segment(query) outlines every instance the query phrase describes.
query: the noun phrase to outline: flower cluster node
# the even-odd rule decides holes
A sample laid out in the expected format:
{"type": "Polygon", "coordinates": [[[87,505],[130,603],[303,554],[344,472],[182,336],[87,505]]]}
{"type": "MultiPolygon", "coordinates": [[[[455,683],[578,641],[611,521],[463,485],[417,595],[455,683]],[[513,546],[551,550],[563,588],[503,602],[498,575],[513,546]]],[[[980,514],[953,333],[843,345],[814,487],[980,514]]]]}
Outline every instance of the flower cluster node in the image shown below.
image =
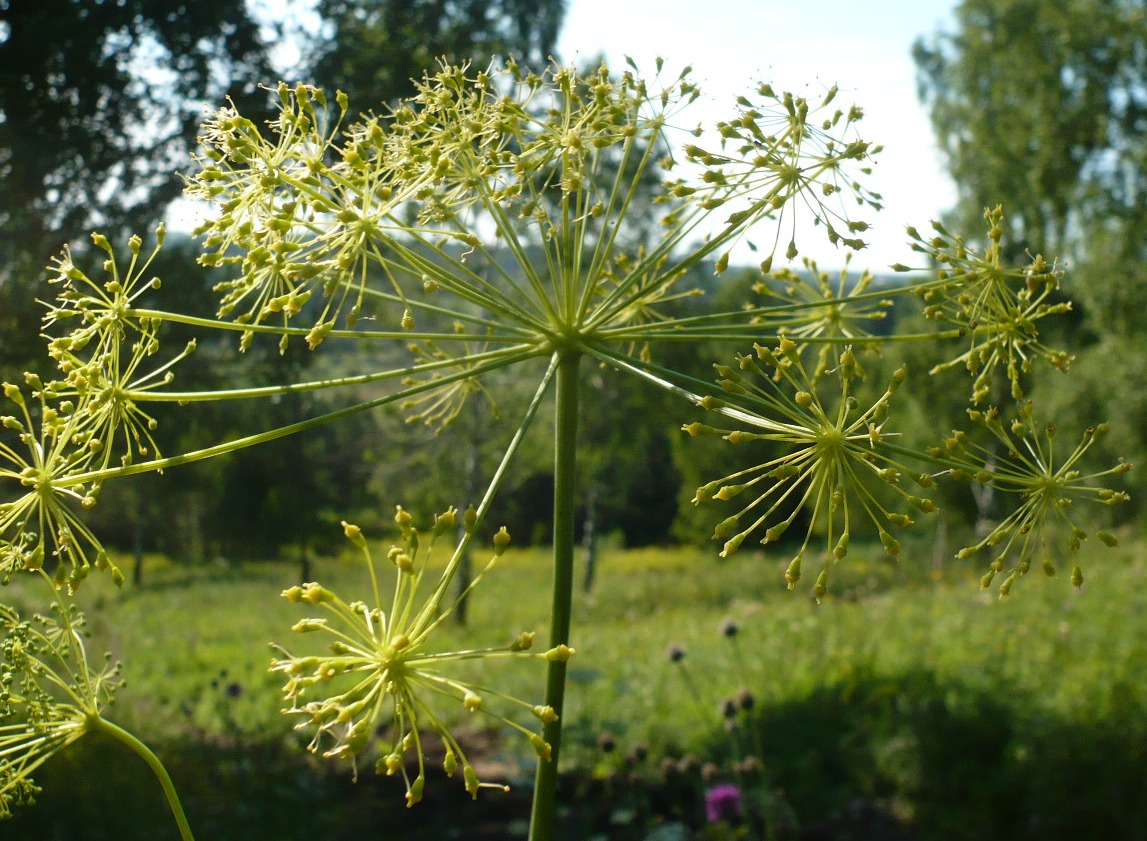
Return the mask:
{"type": "MultiPolygon", "coordinates": [[[[295,728],[314,732],[308,749],[327,758],[356,761],[384,726],[389,738],[375,767],[377,773],[404,775],[408,806],[421,800],[424,775],[423,732],[434,732],[445,748],[444,770],[450,777],[461,763],[466,790],[473,794],[482,787],[459,742],[434,711],[430,699],[442,696],[455,698],[468,713],[487,715],[528,735],[536,751],[541,737],[510,717],[514,710],[525,710],[545,724],[557,719],[551,707],[536,706],[450,674],[449,665],[469,660],[522,656],[532,645],[533,633],[521,633],[511,645],[478,650],[438,651],[432,646],[433,632],[452,613],[461,597],[452,602],[446,596],[465,547],[456,547],[440,578],[425,596],[419,592],[426,577],[429,557],[441,537],[455,532],[456,509],[450,508],[436,516],[428,532],[418,530],[410,513],[398,505],[394,518],[402,540],[387,552],[395,571],[393,591],[386,603],[369,544],[356,526],[343,522],[344,534],[361,554],[372,584],[372,602],[347,601],[315,582],[285,589],[282,596],[292,603],[321,605],[327,615],[298,621],[292,630],[309,634],[330,634],[333,640],[326,654],[297,656],[276,645],[280,656],[272,661],[271,670],[284,675],[285,713],[301,718],[295,728]],[[417,762],[418,774],[411,780],[405,768],[408,756],[417,762]],[[498,710],[499,703],[510,706],[508,714],[498,710]]],[[[497,537],[491,560],[469,585],[467,594],[492,567],[501,553],[497,537]]],[[[567,658],[573,651],[561,645],[544,655],[548,659],[567,658]]]]}
{"type": "Polygon", "coordinates": [[[1103,424],[1085,429],[1075,447],[1064,457],[1055,453],[1058,431],[1055,424],[1038,425],[1031,400],[1019,405],[1010,423],[996,407],[968,412],[972,424],[990,434],[983,442],[962,431],[954,431],[943,449],[935,448],[932,453],[947,464],[953,478],[985,484],[1016,498],[1020,504],[977,544],[960,549],[957,558],[968,558],[989,547],[994,557],[980,584],[989,587],[998,573],[1009,571],[999,589],[1001,596],[1009,595],[1018,577],[1026,574],[1037,551],[1042,557],[1042,568],[1049,577],[1057,572],[1053,560],[1057,544],[1068,551],[1073,564],[1072,581],[1077,586],[1082,585],[1082,573],[1074,559],[1084,540],[1092,534],[1107,547],[1118,545],[1117,537],[1104,530],[1089,531],[1081,526],[1072,513],[1076,502],[1093,502],[1105,505],[1118,505],[1131,499],[1126,492],[1100,484],[1127,471],[1131,466],[1124,461],[1106,469],[1093,470],[1085,467],[1088,452],[1106,431],[1103,424]]]}
{"type": "Polygon", "coordinates": [[[713,412],[752,426],[752,430],[723,428],[696,423],[683,427],[691,435],[718,435],[733,445],[769,446],[772,454],[763,462],[697,488],[693,503],[748,497],[738,512],[718,523],[713,538],[723,542],[722,557],[734,553],[751,534],[761,534],[761,545],[778,542],[802,511],[811,512],[808,532],[783,576],[791,589],[801,579],[802,561],[814,533],[826,534],[825,565],[819,573],[813,591],[818,600],[827,593],[830,567],[847,555],[850,534],[858,516],[871,520],[889,557],[900,555],[900,543],[884,526],[908,527],[913,521],[908,514],[889,508],[889,500],[899,500],[926,514],[936,509],[932,501],[904,487],[910,478],[923,490],[928,484],[902,464],[889,446],[898,436],[885,428],[891,398],[908,376],[904,368],[895,372],[884,392],[866,408],[852,392],[861,374],[855,349],[847,344],[830,366],[823,351],[818,351],[811,373],[805,359],[816,347],[785,334],[772,346],[754,344],[755,357],[739,356],[739,371],[717,365],[718,382],[731,397],[710,405],[713,412]],[[828,392],[829,377],[837,381],[835,390],[828,392]]]}

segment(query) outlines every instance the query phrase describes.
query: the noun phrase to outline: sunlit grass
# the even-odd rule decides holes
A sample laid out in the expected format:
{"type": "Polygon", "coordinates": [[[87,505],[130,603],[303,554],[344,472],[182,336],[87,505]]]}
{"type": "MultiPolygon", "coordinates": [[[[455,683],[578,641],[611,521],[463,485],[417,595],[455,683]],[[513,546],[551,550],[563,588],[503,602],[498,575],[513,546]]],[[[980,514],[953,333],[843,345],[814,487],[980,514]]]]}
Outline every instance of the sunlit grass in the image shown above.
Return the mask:
{"type": "MultiPolygon", "coordinates": [[[[651,549],[603,552],[594,593],[578,593],[574,608],[578,623],[566,720],[570,736],[565,762],[587,768],[595,762],[597,737],[608,730],[624,748],[644,743],[654,756],[702,750],[719,727],[718,704],[744,686],[753,690],[761,709],[795,703],[831,685],[847,699],[848,686],[887,678],[893,693],[899,676],[923,671],[954,693],[976,692],[989,696],[1020,721],[1045,716],[1084,723],[1119,714],[1130,698],[1147,698],[1147,674],[1139,667],[1147,650],[1143,559],[1138,547],[1107,553],[1079,593],[1064,580],[1033,574],[1021,594],[1002,600],[979,588],[975,567],[954,563],[940,575],[918,575],[906,583],[875,546],[842,572],[840,586],[821,605],[783,588],[783,558],[746,554],[721,561],[704,548],[651,549]],[[684,675],[665,653],[671,644],[685,648],[684,675]],[[734,642],[722,635],[722,623],[731,618],[740,628],[734,642]]],[[[133,649],[116,715],[157,742],[199,737],[212,740],[292,738],[289,721],[280,714],[279,681],[266,672],[272,653],[256,641],[284,640],[301,613],[277,595],[296,582],[297,568],[286,562],[181,568],[150,558],[146,586],[119,591],[96,580],[80,594],[91,617],[94,648],[133,649]],[[115,623],[103,623],[100,610],[115,603],[115,623]]],[[[468,627],[445,626],[444,645],[502,644],[524,629],[545,633],[547,570],[545,549],[511,549],[470,599],[468,627]]],[[[318,560],[313,577],[343,593],[370,586],[360,565],[349,557],[318,560]]],[[[525,699],[540,695],[541,670],[508,663],[498,686],[525,699]]]]}

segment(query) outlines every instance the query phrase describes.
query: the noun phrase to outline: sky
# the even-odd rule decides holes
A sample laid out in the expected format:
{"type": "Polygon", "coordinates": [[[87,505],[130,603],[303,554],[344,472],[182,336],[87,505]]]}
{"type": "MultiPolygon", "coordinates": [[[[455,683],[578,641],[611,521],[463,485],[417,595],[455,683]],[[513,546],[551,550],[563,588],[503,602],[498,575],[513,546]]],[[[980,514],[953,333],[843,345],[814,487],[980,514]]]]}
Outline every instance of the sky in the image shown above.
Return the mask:
{"type": "MultiPolygon", "coordinates": [[[[867,233],[868,247],[853,259],[852,267],[879,270],[894,262],[912,263],[903,232],[906,225],[924,226],[955,203],[955,188],[945,172],[925,108],[918,102],[911,46],[916,39],[950,27],[955,0],[667,0],[568,0],[567,14],[557,49],[563,63],[583,63],[603,54],[611,66],[622,68],[625,55],[633,58],[640,69],[651,71],[657,55],[665,60],[667,73],[689,65],[704,95],[688,112],[688,122],[708,124],[733,116],[735,98],[764,81],[817,102],[834,83],[841,89],[834,103],[861,106],[866,114],[859,127],[862,139],[884,146],[868,185],[883,195],[885,207],[881,214],[864,217],[875,227],[867,233]]],[[[814,257],[823,268],[838,268],[843,256],[817,230],[797,239],[803,255],[814,257]]],[[[734,263],[760,259],[734,252],[734,263]]]]}

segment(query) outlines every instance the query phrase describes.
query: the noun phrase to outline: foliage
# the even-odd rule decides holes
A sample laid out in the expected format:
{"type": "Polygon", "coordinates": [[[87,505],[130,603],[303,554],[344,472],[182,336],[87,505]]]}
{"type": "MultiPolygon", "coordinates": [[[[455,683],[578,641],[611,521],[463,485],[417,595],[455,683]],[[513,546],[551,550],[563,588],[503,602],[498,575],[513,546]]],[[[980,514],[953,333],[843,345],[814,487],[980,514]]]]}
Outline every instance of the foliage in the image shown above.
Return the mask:
{"type": "Polygon", "coordinates": [[[4,67],[0,91],[0,108],[6,117],[0,127],[0,147],[6,170],[0,190],[0,206],[5,207],[6,261],[14,249],[30,249],[38,254],[56,246],[60,231],[71,232],[117,219],[132,227],[154,222],[155,210],[179,195],[180,186],[171,169],[187,153],[201,114],[201,103],[229,95],[248,103],[268,70],[257,28],[242,2],[198,4],[134,1],[93,5],[73,0],[15,1],[0,9],[0,66],[4,67]]]}
{"type": "MultiPolygon", "coordinates": [[[[466,791],[479,789],[454,730],[427,696],[478,711],[489,696],[532,711],[543,723],[539,733],[499,716],[522,733],[538,757],[530,833],[533,841],[555,837],[558,768],[571,656],[580,418],[588,397],[582,361],[704,409],[713,421],[683,428],[745,450],[742,468],[698,487],[693,504],[749,499],[713,530],[727,559],[750,537],[772,544],[799,519],[804,535],[783,576],[796,587],[806,553],[823,563],[811,592],[820,600],[829,595],[829,573],[857,544],[875,539],[893,560],[903,551],[899,534],[936,507],[928,491],[937,482],[971,480],[1016,496],[1016,509],[987,540],[962,555],[1008,540],[995,564],[1008,571],[1001,597],[1027,569],[1031,553],[1068,531],[1071,549],[1090,533],[1112,546],[1116,539],[1067,506],[1074,501],[1120,503],[1125,495],[1104,485],[1118,467],[1080,475],[1075,465],[1096,431],[1065,459],[1042,441],[1030,407],[1006,423],[984,384],[999,375],[1019,397],[1035,363],[1064,359],[1040,339],[1040,321],[1064,309],[1046,300],[1061,278],[1039,255],[1015,267],[1001,250],[1000,212],[988,211],[990,247],[978,252],[938,223],[930,240],[910,229],[913,245],[940,265],[914,283],[870,291],[871,278],[807,281],[772,266],[799,256],[791,215],[808,212],[832,244],[859,251],[868,224],[851,216],[853,207],[879,209],[880,197],[863,183],[876,148],[856,135],[861,109],[836,107],[834,87],[817,103],[761,85],[738,100],[734,118],[718,124],[716,139],[670,148],[663,132],[700,93],[686,71],[643,79],[634,68],[614,77],[605,66],[582,74],[555,64],[538,74],[512,61],[482,69],[444,63],[391,111],[353,119],[346,93],[280,83],[278,116],[263,127],[230,103],[206,119],[188,192],[213,208],[202,227],[204,265],[226,270],[214,318],[168,311],[144,300],[161,285],[138,236],[121,253],[98,233],[93,242],[106,256],[102,274],[85,271],[66,250],[52,268],[58,291],[45,320],[56,374],[3,385],[12,414],[3,418],[0,571],[13,578],[52,567],[59,600],[71,599],[94,569],[123,577],[76,508],[96,507],[105,484],[270,443],[384,406],[404,407],[420,422],[450,422],[501,373],[529,380],[534,389],[480,499],[467,509],[457,547],[421,602],[427,546],[457,526],[453,507],[422,530],[399,508],[400,540],[385,554],[397,577],[392,596],[384,598],[367,541],[357,526],[344,527],[371,572],[368,596],[344,599],[314,581],[286,590],[287,600],[323,606],[333,617],[303,619],[295,630],[334,634],[328,654],[280,654],[272,668],[286,674],[285,709],[317,734],[310,747],[333,759],[353,759],[371,749],[377,723],[389,722],[388,745],[376,769],[403,775],[409,805],[420,800],[425,782],[421,722],[443,742],[447,775],[462,766],[466,791]],[[436,641],[456,603],[444,596],[495,505],[533,424],[553,397],[553,555],[544,697],[537,704],[451,670],[520,652],[526,642],[453,652],[436,641]],[[881,384],[864,380],[863,351],[893,341],[952,342],[941,376],[957,364],[974,372],[969,419],[1004,442],[1006,460],[955,430],[941,448],[919,450],[901,445],[889,409],[910,376],[902,367],[881,384]],[[411,354],[365,372],[310,376],[287,364],[272,385],[232,382],[192,391],[170,388],[199,343],[168,351],[160,333],[170,323],[233,337],[240,349],[319,350],[359,342],[397,345],[411,354]],[[153,404],[274,400],[313,394],[336,394],[337,408],[285,420],[274,427],[171,455],[161,453],[153,404]],[[735,245],[763,226],[760,301],[726,311],[681,312],[682,283],[707,260],[723,275],[735,245]],[[938,331],[894,338],[870,332],[867,323],[896,296],[920,295],[938,331]],[[727,342],[752,349],[715,368],[715,384],[660,361],[663,346],[727,342]],[[625,236],[631,213],[660,224],[646,243],[625,236]],[[660,182],[651,211],[642,200],[652,172],[660,182]]],[[[150,763],[151,754],[118,729],[113,732],[150,763]]],[[[503,528],[493,537],[497,558],[510,538],[503,528]]],[[[184,839],[191,833],[172,800],[184,839]]]]}
{"type": "Polygon", "coordinates": [[[1047,0],[965,0],[957,7],[956,28],[914,46],[922,95],[931,108],[933,123],[959,191],[963,223],[997,202],[1006,201],[1015,246],[1051,254],[1062,253],[1110,217],[1141,216],[1145,201],[1143,122],[1147,115],[1143,81],[1147,72],[1147,51],[1143,49],[1147,10],[1140,0],[1092,0],[1066,3],[1047,0]]]}
{"type": "Polygon", "coordinates": [[[373,108],[414,94],[416,80],[434,69],[440,56],[458,65],[471,60],[482,65],[495,56],[515,55],[533,65],[541,65],[553,54],[565,6],[563,0],[466,0],[457,3],[438,0],[320,0],[317,9],[326,24],[323,38],[309,42],[313,78],[320,87],[343,89],[359,107],[373,108]]]}

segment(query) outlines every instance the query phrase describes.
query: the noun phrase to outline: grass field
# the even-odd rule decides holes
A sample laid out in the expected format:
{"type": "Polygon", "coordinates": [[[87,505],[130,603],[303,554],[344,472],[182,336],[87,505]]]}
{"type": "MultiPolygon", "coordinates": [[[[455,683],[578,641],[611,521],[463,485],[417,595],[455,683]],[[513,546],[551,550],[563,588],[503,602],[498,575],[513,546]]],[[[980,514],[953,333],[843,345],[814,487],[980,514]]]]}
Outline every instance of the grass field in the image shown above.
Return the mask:
{"type": "MultiPolygon", "coordinates": [[[[594,593],[578,595],[564,759],[584,790],[601,799],[622,773],[657,782],[669,767],[689,767],[690,755],[723,767],[751,752],[763,760],[770,803],[782,801],[792,823],[808,828],[867,804],[916,838],[1141,838],[1147,836],[1147,630],[1143,554],[1135,548],[1085,553],[1086,585],[1076,593],[1065,577],[1026,576],[1006,601],[978,590],[979,570],[959,565],[934,574],[895,568],[877,552],[854,551],[834,580],[832,594],[817,606],[806,588],[784,590],[782,560],[746,553],[724,562],[708,551],[686,549],[603,552],[594,593]],[[753,709],[728,716],[735,728],[723,727],[722,704],[748,688],[753,709]],[[676,664],[666,654],[671,644],[686,652],[676,664]],[[599,748],[604,733],[617,745],[609,754],[599,748]],[[647,756],[637,768],[625,762],[635,752],[647,756]],[[735,637],[722,632],[728,620],[737,624],[735,637]]],[[[189,812],[212,815],[187,757],[206,749],[215,762],[255,764],[227,772],[260,790],[257,756],[298,743],[280,709],[279,680],[267,673],[270,640],[293,644],[290,626],[308,612],[278,597],[297,575],[293,564],[175,567],[150,558],[145,587],[117,592],[101,580],[84,585],[95,647],[105,646],[124,659],[128,684],[111,716],[177,758],[172,764],[190,780],[189,812]]],[[[500,643],[529,628],[545,638],[549,569],[543,550],[510,550],[472,597],[468,627],[445,626],[443,647],[500,643]]],[[[317,562],[314,578],[348,598],[367,582],[359,562],[349,555],[317,562]]],[[[541,668],[511,663],[483,680],[514,694],[540,700],[541,668]]],[[[526,782],[528,749],[506,740],[491,752],[515,783],[526,782]]],[[[306,796],[311,765],[298,763],[284,797],[306,796]]],[[[324,787],[319,801],[337,805],[339,795],[324,787]]],[[[611,813],[632,819],[635,810],[622,804],[611,813]]],[[[11,824],[31,834],[36,823],[11,824]]]]}

